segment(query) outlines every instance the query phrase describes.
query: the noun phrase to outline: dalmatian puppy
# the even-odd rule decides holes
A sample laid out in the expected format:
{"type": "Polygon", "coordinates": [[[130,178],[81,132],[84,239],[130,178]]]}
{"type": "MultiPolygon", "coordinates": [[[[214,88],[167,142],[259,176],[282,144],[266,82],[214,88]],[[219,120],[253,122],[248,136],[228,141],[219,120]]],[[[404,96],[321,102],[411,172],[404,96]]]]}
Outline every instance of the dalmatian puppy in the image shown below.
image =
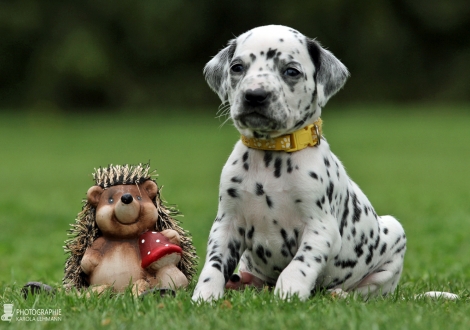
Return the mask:
{"type": "MultiPolygon", "coordinates": [[[[356,184],[350,179],[338,158],[332,153],[326,140],[321,138],[320,143],[295,152],[259,150],[238,142],[223,169],[221,177],[218,212],[210,232],[206,260],[192,299],[210,301],[222,297],[226,285],[233,287],[238,283],[273,286],[275,294],[287,299],[295,295],[305,301],[315,289],[323,288],[344,294],[354,291],[366,296],[390,293],[396,288],[402,271],[406,244],[405,232],[399,222],[391,216],[378,216],[368,199],[356,184]],[[238,264],[240,273],[233,274],[238,264]]],[[[255,28],[230,41],[205,67],[204,71],[207,82],[224,103],[228,101],[232,122],[244,137],[267,141],[296,131],[317,121],[325,104],[344,84],[349,74],[345,66],[330,52],[322,48],[320,44],[289,27],[272,25],[255,28]]]]}

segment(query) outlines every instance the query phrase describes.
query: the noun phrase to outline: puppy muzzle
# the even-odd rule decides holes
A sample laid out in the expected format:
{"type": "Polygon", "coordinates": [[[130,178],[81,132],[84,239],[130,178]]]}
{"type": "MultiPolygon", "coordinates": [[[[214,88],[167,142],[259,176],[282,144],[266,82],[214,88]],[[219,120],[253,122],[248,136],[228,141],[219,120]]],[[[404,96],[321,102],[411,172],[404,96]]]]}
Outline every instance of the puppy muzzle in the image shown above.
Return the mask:
{"type": "Polygon", "coordinates": [[[240,106],[234,118],[242,127],[249,128],[255,130],[272,130],[277,128],[278,124],[273,116],[272,105],[273,94],[270,92],[262,88],[258,88],[254,89],[248,89],[240,95],[240,106]]]}

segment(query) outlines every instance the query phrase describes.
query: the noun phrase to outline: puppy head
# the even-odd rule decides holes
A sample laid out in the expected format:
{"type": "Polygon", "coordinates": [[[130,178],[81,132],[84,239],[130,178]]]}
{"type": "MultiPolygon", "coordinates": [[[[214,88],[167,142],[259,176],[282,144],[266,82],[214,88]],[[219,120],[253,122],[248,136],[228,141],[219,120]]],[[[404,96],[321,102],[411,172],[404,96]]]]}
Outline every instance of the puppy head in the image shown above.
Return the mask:
{"type": "Polygon", "coordinates": [[[209,85],[218,95],[222,101],[230,103],[230,113],[236,127],[243,135],[264,138],[270,138],[289,133],[314,122],[321,115],[321,109],[327,102],[344,84],[349,74],[345,66],[330,52],[322,48],[318,42],[303,35],[294,29],[277,25],[269,25],[253,29],[230,41],[204,68],[204,74],[209,85]]]}

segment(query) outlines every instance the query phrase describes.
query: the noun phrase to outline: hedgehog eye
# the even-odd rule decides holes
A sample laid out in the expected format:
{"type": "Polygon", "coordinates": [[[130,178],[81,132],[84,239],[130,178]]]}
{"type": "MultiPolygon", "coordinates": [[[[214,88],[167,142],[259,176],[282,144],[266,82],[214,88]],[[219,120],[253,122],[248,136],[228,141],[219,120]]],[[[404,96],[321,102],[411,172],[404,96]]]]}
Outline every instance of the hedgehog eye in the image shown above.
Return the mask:
{"type": "Polygon", "coordinates": [[[141,196],[137,196],[136,199],[140,201],[141,199],[142,201],[142,197],[141,196]]]}
{"type": "Polygon", "coordinates": [[[114,200],[111,196],[108,200],[108,203],[111,204],[115,201],[114,200]]]}

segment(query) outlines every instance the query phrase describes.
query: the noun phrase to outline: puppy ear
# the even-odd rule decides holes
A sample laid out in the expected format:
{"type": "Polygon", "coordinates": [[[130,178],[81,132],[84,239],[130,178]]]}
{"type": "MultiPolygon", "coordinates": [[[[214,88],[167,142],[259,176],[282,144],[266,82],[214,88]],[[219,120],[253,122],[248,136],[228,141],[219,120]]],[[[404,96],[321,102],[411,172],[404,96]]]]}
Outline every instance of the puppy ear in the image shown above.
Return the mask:
{"type": "Polygon", "coordinates": [[[322,107],[326,104],[330,97],[337,93],[344,85],[349,75],[347,68],[330,52],[321,47],[321,45],[316,41],[312,39],[307,39],[307,45],[309,53],[315,67],[315,72],[314,76],[317,90],[317,101],[319,106],[322,107]]]}
{"type": "Polygon", "coordinates": [[[213,91],[217,93],[222,102],[225,102],[227,99],[228,81],[228,74],[229,64],[232,58],[236,48],[236,39],[234,39],[229,41],[228,46],[223,49],[205,65],[204,72],[205,78],[208,84],[213,91]]]}

